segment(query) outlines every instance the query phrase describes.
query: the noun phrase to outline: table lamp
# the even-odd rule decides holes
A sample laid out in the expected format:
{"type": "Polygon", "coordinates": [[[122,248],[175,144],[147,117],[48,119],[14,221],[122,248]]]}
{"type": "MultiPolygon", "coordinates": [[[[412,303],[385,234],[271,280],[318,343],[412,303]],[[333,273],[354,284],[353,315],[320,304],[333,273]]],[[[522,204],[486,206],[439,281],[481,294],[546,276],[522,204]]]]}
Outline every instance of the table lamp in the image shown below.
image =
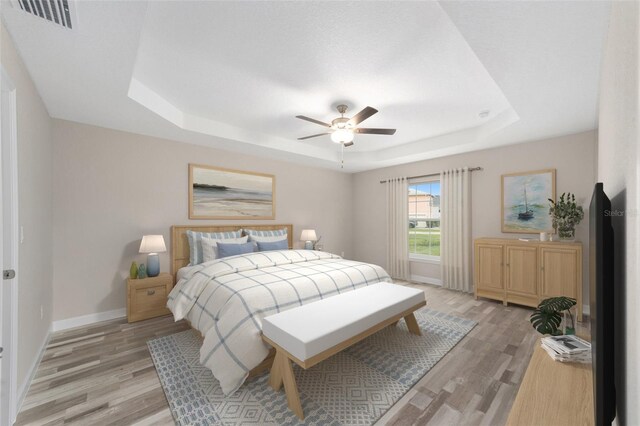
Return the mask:
{"type": "Polygon", "coordinates": [[[317,241],[317,237],[314,229],[306,229],[302,231],[301,237],[301,241],[305,241],[305,246],[303,247],[307,250],[312,250],[313,248],[313,242],[317,241]]]}
{"type": "Polygon", "coordinates": [[[139,253],[148,253],[147,262],[147,275],[150,277],[158,276],[160,272],[160,266],[158,253],[162,252],[166,252],[166,246],[162,235],[144,235],[140,245],[139,253]]]}

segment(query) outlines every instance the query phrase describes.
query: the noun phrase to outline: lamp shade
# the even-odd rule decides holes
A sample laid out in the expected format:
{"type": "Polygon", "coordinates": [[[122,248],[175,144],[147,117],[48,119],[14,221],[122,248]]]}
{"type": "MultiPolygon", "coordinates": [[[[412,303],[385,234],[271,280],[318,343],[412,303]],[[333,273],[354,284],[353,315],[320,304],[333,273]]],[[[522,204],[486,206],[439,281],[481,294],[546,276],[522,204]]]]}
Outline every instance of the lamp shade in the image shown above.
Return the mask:
{"type": "Polygon", "coordinates": [[[166,248],[163,236],[161,235],[145,235],[142,239],[139,250],[139,253],[155,253],[166,252],[166,248]]]}
{"type": "Polygon", "coordinates": [[[354,140],[354,135],[353,131],[346,129],[337,129],[331,134],[331,138],[333,142],[338,143],[348,143],[354,140]]]}
{"type": "Polygon", "coordinates": [[[317,238],[315,230],[311,229],[307,229],[302,231],[301,237],[301,241],[317,241],[317,238]]]}

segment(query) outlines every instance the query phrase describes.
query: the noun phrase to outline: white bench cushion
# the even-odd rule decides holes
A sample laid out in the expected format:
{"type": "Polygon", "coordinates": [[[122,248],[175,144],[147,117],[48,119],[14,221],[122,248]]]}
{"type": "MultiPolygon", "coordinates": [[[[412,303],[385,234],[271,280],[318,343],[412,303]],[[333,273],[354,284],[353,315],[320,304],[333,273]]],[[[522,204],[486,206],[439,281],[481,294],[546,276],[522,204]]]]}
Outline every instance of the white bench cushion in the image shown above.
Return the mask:
{"type": "Polygon", "coordinates": [[[311,303],[263,318],[262,334],[300,360],[304,361],[374,326],[419,304],[425,300],[424,292],[418,289],[387,283],[381,283],[368,286],[311,303]]]}

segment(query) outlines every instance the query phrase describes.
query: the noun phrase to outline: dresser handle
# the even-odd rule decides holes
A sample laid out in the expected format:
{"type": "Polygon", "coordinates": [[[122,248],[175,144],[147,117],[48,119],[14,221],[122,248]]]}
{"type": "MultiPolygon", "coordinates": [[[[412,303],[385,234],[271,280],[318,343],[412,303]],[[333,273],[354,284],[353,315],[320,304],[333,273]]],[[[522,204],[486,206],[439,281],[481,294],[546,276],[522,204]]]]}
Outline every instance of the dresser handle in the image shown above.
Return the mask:
{"type": "Polygon", "coordinates": [[[155,290],[148,290],[147,292],[147,296],[148,295],[150,296],[155,294],[155,290]]]}

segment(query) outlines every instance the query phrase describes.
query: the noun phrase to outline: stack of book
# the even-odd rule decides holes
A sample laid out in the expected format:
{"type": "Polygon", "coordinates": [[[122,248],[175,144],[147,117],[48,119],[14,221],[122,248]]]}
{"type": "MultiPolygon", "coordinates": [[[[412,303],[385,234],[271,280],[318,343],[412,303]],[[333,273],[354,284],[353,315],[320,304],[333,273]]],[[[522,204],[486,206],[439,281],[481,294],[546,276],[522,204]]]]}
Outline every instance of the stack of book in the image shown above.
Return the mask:
{"type": "Polygon", "coordinates": [[[562,335],[560,336],[553,336],[542,338],[541,341],[542,348],[556,361],[565,362],[570,362],[591,363],[591,344],[588,342],[573,335],[562,335]]]}

